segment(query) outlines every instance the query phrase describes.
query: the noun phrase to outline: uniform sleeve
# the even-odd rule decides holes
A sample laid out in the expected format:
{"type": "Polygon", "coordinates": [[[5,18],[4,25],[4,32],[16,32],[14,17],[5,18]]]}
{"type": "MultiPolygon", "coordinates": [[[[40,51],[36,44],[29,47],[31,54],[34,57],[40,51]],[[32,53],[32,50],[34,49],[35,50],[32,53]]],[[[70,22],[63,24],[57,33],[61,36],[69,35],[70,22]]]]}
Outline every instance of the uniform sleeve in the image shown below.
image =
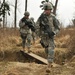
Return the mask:
{"type": "Polygon", "coordinates": [[[20,20],[19,25],[20,28],[24,27],[25,23],[20,20]]]}
{"type": "Polygon", "coordinates": [[[39,17],[35,24],[36,31],[35,31],[38,36],[40,36],[40,19],[39,17]]]}
{"type": "Polygon", "coordinates": [[[60,24],[57,18],[55,17],[53,17],[53,24],[55,28],[54,33],[57,34],[60,30],[60,24]]]}

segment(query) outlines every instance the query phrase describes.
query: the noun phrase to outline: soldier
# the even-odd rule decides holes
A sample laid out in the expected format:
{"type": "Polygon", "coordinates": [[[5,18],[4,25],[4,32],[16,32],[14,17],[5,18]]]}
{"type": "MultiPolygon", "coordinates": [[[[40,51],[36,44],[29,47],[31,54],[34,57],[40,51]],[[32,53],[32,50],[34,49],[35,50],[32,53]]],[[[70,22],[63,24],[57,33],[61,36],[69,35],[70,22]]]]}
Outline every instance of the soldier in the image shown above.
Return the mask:
{"type": "Polygon", "coordinates": [[[54,58],[54,50],[55,46],[54,41],[54,35],[56,35],[60,29],[59,28],[59,23],[55,16],[55,14],[54,16],[51,12],[52,8],[51,4],[47,3],[46,2],[44,6],[43,9],[44,7],[44,12],[41,14],[36,23],[36,31],[39,33],[40,32],[39,36],[40,34],[41,40],[40,42],[41,44],[45,49],[45,51],[47,54],[48,65],[47,69],[50,69],[48,68],[52,67],[52,65],[54,58]]]}
{"type": "Polygon", "coordinates": [[[53,5],[49,0],[46,0],[41,2],[43,4],[41,5],[40,6],[41,9],[41,6],[43,11],[44,7],[44,6],[46,3],[51,5],[52,10],[54,6],[53,5]]]}
{"type": "Polygon", "coordinates": [[[30,13],[27,11],[25,11],[24,16],[20,21],[19,24],[21,37],[22,39],[22,45],[24,52],[25,50],[26,42],[27,40],[27,44],[28,52],[30,52],[31,40],[31,30],[34,31],[35,31],[35,29],[32,24],[32,23],[29,18],[30,13]]]}
{"type": "MultiPolygon", "coordinates": [[[[32,31],[32,34],[33,42],[35,45],[35,32],[32,31]]],[[[32,16],[30,19],[33,24],[34,28],[35,26],[34,18],[32,16]]]]}

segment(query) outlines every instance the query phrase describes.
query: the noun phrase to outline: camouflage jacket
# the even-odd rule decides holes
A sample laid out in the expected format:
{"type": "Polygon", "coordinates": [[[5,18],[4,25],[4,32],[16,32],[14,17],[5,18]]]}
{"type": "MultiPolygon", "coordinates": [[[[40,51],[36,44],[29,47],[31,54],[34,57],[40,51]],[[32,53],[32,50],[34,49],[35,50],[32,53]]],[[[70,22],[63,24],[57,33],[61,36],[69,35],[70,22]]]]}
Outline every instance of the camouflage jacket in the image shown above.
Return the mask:
{"type": "MultiPolygon", "coordinates": [[[[55,33],[53,34],[57,34],[59,32],[60,28],[59,25],[60,27],[59,22],[56,18],[55,15],[52,14],[52,13],[48,16],[43,13],[41,14],[41,15],[38,19],[35,25],[36,25],[36,32],[39,36],[43,36],[41,35],[45,33],[41,30],[40,26],[42,25],[40,25],[41,19],[40,17],[42,16],[42,14],[45,15],[48,20],[46,23],[47,25],[48,23],[49,27],[52,31],[53,32],[55,33]]],[[[44,19],[45,19],[45,18],[44,17],[44,19]]]]}
{"type": "Polygon", "coordinates": [[[26,19],[23,17],[20,21],[19,23],[20,31],[21,34],[26,34],[30,33],[31,30],[30,29],[25,23],[25,20],[29,20],[30,19],[26,19]]]}

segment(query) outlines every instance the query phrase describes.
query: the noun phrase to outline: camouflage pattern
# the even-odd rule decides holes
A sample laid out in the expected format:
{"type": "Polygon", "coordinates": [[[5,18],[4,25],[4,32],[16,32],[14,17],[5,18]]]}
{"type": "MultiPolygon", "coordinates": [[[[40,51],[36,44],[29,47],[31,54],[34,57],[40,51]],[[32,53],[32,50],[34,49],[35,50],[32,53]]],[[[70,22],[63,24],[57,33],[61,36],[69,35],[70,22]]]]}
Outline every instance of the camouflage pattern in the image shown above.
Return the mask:
{"type": "Polygon", "coordinates": [[[49,2],[49,0],[44,0],[47,2],[49,2]]]}
{"type": "Polygon", "coordinates": [[[28,32],[27,39],[27,47],[30,48],[31,46],[31,42],[32,38],[31,33],[31,29],[29,34],[28,32]]]}
{"type": "MultiPolygon", "coordinates": [[[[32,36],[34,44],[35,42],[35,35],[36,37],[35,32],[32,31],[32,36]]],[[[32,23],[35,28],[35,24],[33,16],[32,18],[31,16],[30,20],[32,23]]]]}
{"type": "MultiPolygon", "coordinates": [[[[38,33],[41,38],[41,40],[45,46],[45,52],[47,53],[48,57],[47,58],[49,63],[53,62],[54,56],[54,50],[55,46],[54,41],[54,35],[51,39],[46,32],[45,34],[43,30],[41,30],[40,25],[40,18],[39,18],[36,23],[36,33],[38,33]]],[[[53,33],[56,35],[59,31],[60,27],[59,29],[59,22],[58,21],[52,13],[51,14],[47,16],[46,14],[46,16],[48,20],[48,24],[50,28],[51,28],[53,33]]],[[[44,11],[43,14],[45,15],[44,11]]]]}
{"type": "MultiPolygon", "coordinates": [[[[19,23],[21,38],[22,38],[22,47],[25,48],[27,42],[27,47],[30,47],[31,45],[31,30],[27,25],[26,26],[24,21],[23,23],[21,19],[19,23]]],[[[28,18],[27,20],[29,20],[28,18]]]]}
{"type": "Polygon", "coordinates": [[[52,10],[53,8],[53,6],[51,2],[45,2],[43,5],[43,9],[45,10],[49,9],[52,10]]]}
{"type": "Polygon", "coordinates": [[[29,19],[33,22],[34,22],[34,18],[32,17],[29,19]]]}
{"type": "Polygon", "coordinates": [[[24,15],[27,16],[29,16],[31,14],[27,11],[25,11],[24,15]]]}
{"type": "Polygon", "coordinates": [[[48,9],[53,10],[53,4],[51,2],[47,1],[42,1],[41,3],[43,4],[39,6],[42,7],[42,10],[45,9],[43,10],[48,9]],[[46,7],[47,7],[47,8],[46,9],[46,7]]]}
{"type": "Polygon", "coordinates": [[[29,33],[30,33],[30,28],[26,25],[25,27],[25,22],[22,22],[20,19],[19,25],[20,29],[20,33],[26,35],[29,33]]]}

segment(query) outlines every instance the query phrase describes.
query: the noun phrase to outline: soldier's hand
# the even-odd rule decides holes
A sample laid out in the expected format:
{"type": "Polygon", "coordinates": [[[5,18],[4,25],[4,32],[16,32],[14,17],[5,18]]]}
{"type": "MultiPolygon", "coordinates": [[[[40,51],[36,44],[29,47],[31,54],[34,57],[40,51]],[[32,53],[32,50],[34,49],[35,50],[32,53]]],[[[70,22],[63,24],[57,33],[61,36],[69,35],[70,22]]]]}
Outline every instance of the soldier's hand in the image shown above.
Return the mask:
{"type": "Polygon", "coordinates": [[[56,34],[53,32],[49,32],[48,35],[49,33],[49,37],[52,37],[56,34]]]}
{"type": "Polygon", "coordinates": [[[53,32],[50,34],[53,36],[56,34],[53,32]]]}

